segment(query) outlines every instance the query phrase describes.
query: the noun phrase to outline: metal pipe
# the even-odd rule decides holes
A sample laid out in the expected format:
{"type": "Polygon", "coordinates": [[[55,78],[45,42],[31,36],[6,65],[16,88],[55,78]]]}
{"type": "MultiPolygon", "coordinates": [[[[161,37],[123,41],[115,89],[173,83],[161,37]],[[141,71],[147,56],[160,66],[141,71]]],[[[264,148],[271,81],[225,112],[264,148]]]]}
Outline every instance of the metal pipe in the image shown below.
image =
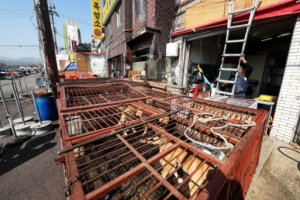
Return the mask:
{"type": "Polygon", "coordinates": [[[40,124],[42,124],[40,113],[37,106],[36,101],[36,99],[33,91],[31,91],[31,93],[34,105],[35,106],[38,117],[40,124]]]}
{"type": "Polygon", "coordinates": [[[26,77],[24,75],[24,81],[26,92],[27,96],[28,94],[27,84],[26,81],[26,77]]]}
{"type": "Polygon", "coordinates": [[[20,101],[19,94],[18,92],[16,83],[14,81],[14,85],[16,96],[18,101],[17,102],[19,105],[21,109],[21,113],[23,117],[24,119],[25,117],[24,111],[22,105],[20,101]]]}
{"type": "Polygon", "coordinates": [[[9,113],[4,97],[1,85],[0,88],[0,94],[2,99],[3,105],[5,109],[7,116],[6,116],[8,120],[12,131],[15,138],[17,138],[16,132],[14,128],[14,126],[11,120],[9,113]]]}
{"type": "Polygon", "coordinates": [[[25,125],[24,118],[23,114],[21,110],[22,110],[18,101],[17,92],[16,94],[14,82],[13,80],[11,83],[14,97],[16,102],[17,107],[21,117],[23,125],[24,123],[25,125]]]}
{"type": "Polygon", "coordinates": [[[186,39],[181,40],[183,41],[182,44],[183,42],[183,46],[182,50],[185,51],[183,53],[183,57],[182,72],[182,76],[181,79],[182,77],[181,83],[181,87],[183,87],[184,82],[183,78],[184,79],[185,64],[186,57],[185,59],[186,55],[186,39]]]}
{"type": "Polygon", "coordinates": [[[115,135],[122,132],[135,127],[149,123],[157,120],[164,117],[178,112],[182,110],[183,109],[180,109],[178,110],[163,114],[152,119],[147,120],[143,122],[133,125],[120,129],[116,131],[115,130],[103,136],[101,136],[97,138],[84,142],[80,143],[70,147],[66,148],[61,151],[58,152],[58,155],[60,155],[71,151],[75,149],[84,145],[85,145],[96,142],[97,141],[107,138],[113,135],[115,135]]]}
{"type": "Polygon", "coordinates": [[[23,95],[23,91],[20,79],[20,74],[18,78],[18,79],[20,87],[21,92],[23,95]]]}

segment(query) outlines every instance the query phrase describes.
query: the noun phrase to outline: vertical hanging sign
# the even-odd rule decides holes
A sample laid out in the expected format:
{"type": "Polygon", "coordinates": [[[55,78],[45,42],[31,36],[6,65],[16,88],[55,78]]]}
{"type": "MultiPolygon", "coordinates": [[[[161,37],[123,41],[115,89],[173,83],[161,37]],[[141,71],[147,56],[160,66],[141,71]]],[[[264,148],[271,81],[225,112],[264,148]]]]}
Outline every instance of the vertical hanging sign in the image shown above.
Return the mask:
{"type": "Polygon", "coordinates": [[[72,52],[77,52],[77,48],[76,41],[75,40],[71,40],[72,50],[72,52]]]}
{"type": "Polygon", "coordinates": [[[100,0],[91,0],[92,6],[91,4],[92,10],[92,16],[93,30],[93,34],[94,38],[98,39],[102,39],[103,36],[102,31],[102,18],[101,7],[100,0]]]}

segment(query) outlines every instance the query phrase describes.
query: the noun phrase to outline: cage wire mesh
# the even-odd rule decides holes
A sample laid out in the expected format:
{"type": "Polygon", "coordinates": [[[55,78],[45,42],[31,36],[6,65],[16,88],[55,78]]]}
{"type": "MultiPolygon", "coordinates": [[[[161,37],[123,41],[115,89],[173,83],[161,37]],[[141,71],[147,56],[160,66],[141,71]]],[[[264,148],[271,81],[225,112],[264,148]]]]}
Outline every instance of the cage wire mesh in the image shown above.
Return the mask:
{"type": "MultiPolygon", "coordinates": [[[[154,128],[147,125],[139,125],[128,131],[126,134],[114,135],[95,143],[74,150],[77,164],[83,187],[86,194],[98,188],[123,175],[143,162],[118,137],[121,137],[142,156],[145,160],[149,161],[161,153],[164,153],[168,148],[172,147],[177,143],[171,138],[167,136],[169,134],[184,141],[190,145],[190,147],[180,145],[161,157],[158,161],[151,163],[152,168],[161,175],[168,170],[164,178],[186,198],[191,198],[202,189],[218,166],[213,164],[209,161],[202,158],[199,152],[206,149],[190,142],[182,133],[188,126],[181,123],[177,120],[173,120],[170,116],[169,124],[163,124],[160,119],[152,123],[154,128]],[[190,170],[187,166],[192,166],[190,165],[196,162],[195,168],[190,170]],[[195,152],[189,150],[192,146],[198,150],[195,152]],[[166,135],[160,131],[166,132],[166,135]]],[[[175,198],[168,188],[155,177],[152,171],[145,170],[125,181],[120,185],[112,188],[109,192],[100,199],[141,199],[139,198],[148,199],[175,198]],[[149,193],[150,188],[153,191],[149,193]]],[[[195,129],[192,129],[188,134],[196,140],[217,145],[222,146],[222,141],[218,138],[195,129]]],[[[230,155],[230,151],[225,151],[226,156],[230,155]]]]}
{"type": "Polygon", "coordinates": [[[256,112],[255,110],[245,109],[239,109],[238,107],[226,106],[222,105],[218,106],[215,104],[210,104],[203,101],[195,100],[190,105],[191,108],[195,108],[195,109],[213,114],[217,116],[224,116],[231,119],[234,119],[242,121],[252,121],[253,117],[255,117],[257,113],[256,112]]]}
{"type": "Polygon", "coordinates": [[[169,92],[162,91],[150,89],[140,89],[139,87],[139,91],[144,94],[150,97],[160,99],[164,99],[173,97],[177,97],[179,96],[178,94],[174,94],[169,92]]]}
{"type": "Polygon", "coordinates": [[[116,84],[110,83],[112,84],[107,84],[95,85],[91,84],[83,85],[76,85],[65,87],[63,88],[60,101],[63,103],[63,108],[72,108],[77,107],[88,106],[107,103],[110,102],[119,102],[117,101],[136,99],[145,97],[145,95],[131,88],[129,85],[121,83],[120,84],[116,84]]]}
{"type": "Polygon", "coordinates": [[[142,119],[147,117],[152,114],[141,108],[138,108],[130,104],[122,104],[124,105],[107,106],[109,107],[95,109],[91,109],[83,111],[76,111],[63,114],[64,119],[67,129],[68,135],[73,136],[80,135],[96,131],[100,131],[110,127],[118,125],[122,125],[134,122],[136,120],[142,119]]]}

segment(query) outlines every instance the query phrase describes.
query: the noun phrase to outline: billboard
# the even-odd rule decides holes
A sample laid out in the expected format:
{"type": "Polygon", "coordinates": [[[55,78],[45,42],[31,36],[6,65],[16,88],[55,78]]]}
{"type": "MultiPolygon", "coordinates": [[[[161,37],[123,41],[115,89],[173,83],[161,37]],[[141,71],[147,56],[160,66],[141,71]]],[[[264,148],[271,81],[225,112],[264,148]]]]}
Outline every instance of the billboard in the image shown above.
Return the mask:
{"type": "Polygon", "coordinates": [[[94,38],[98,39],[102,39],[103,36],[102,31],[102,16],[100,0],[91,0],[92,6],[91,4],[92,10],[92,18],[93,34],[94,38]]]}
{"type": "Polygon", "coordinates": [[[102,3],[104,3],[103,14],[103,20],[104,22],[107,18],[111,10],[117,1],[118,0],[106,0],[106,1],[102,3]]]}

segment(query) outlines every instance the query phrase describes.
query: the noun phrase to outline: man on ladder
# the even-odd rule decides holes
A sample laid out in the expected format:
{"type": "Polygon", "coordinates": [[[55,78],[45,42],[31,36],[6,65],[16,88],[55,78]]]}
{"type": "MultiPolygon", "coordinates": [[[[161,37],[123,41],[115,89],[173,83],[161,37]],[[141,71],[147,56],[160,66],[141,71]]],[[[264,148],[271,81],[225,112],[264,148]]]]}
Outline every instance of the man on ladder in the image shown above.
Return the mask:
{"type": "MultiPolygon", "coordinates": [[[[244,56],[241,56],[240,59],[240,65],[238,69],[238,74],[235,88],[234,93],[234,97],[239,97],[244,98],[247,90],[248,84],[248,79],[251,74],[253,70],[253,69],[252,65],[248,62],[246,61],[244,56]]],[[[233,77],[229,80],[234,81],[234,77],[233,77]]]]}
{"type": "Polygon", "coordinates": [[[252,6],[249,8],[238,10],[234,10],[235,0],[231,0],[229,4],[229,8],[227,24],[226,36],[222,59],[217,80],[216,94],[229,96],[240,97],[244,97],[247,90],[247,80],[251,73],[253,69],[251,65],[246,61],[244,57],[244,53],[248,36],[256,10],[258,6],[258,0],[253,0],[252,6]],[[225,57],[240,57],[239,63],[237,67],[231,68],[224,68],[225,57]],[[232,23],[234,16],[249,12],[249,19],[247,23],[239,24],[237,25],[232,23]],[[236,31],[239,30],[245,30],[245,34],[243,38],[235,39],[230,39],[229,35],[231,31],[236,31]],[[240,53],[231,53],[227,52],[228,45],[232,44],[241,44],[242,48],[240,53]],[[224,72],[237,73],[231,80],[222,80],[221,77],[224,72]],[[224,84],[226,85],[228,84],[232,85],[232,91],[222,91],[220,86],[224,84]]]}

